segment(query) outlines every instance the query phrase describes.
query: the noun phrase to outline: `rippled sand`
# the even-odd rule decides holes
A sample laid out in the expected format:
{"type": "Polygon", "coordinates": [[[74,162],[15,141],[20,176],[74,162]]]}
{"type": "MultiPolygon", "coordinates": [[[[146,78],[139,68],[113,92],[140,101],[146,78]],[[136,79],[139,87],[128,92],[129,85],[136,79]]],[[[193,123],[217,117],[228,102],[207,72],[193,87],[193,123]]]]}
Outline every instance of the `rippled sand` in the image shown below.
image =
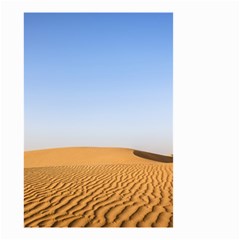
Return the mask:
{"type": "Polygon", "coordinates": [[[58,149],[53,149],[25,152],[24,187],[24,223],[25,227],[173,227],[173,201],[172,196],[173,184],[172,173],[173,169],[172,157],[163,156],[137,151],[131,149],[115,148],[62,148],[58,149]]]}

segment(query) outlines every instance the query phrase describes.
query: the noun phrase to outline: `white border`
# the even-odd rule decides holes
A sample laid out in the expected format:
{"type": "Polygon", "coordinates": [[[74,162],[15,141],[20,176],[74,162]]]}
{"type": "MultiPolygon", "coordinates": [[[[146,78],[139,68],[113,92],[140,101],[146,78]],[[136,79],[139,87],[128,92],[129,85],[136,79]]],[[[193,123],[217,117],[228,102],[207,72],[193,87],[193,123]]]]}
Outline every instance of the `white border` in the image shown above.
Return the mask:
{"type": "Polygon", "coordinates": [[[1,170],[1,239],[52,239],[86,239],[90,240],[95,239],[137,239],[141,240],[174,239],[237,239],[239,221],[238,217],[239,207],[238,175],[239,171],[237,145],[237,109],[238,53],[237,20],[238,8],[237,1],[176,1],[142,0],[138,1],[130,0],[95,0],[81,1],[63,0],[53,1],[41,0],[15,1],[2,1],[1,10],[2,42],[2,88],[1,135],[2,139],[1,170]],[[174,12],[174,165],[174,229],[145,229],[141,228],[125,229],[89,229],[85,228],[75,229],[33,229],[23,228],[23,101],[23,12],[174,12]]]}

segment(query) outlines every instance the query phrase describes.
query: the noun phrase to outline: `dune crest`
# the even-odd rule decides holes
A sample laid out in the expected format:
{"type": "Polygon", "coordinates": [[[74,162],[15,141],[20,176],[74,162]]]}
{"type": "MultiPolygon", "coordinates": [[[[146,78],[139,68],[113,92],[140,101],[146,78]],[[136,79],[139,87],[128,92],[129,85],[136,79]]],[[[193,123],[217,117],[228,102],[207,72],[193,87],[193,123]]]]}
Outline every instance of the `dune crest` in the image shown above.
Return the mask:
{"type": "Polygon", "coordinates": [[[173,187],[172,174],[172,162],[165,156],[158,155],[125,148],[83,148],[65,148],[41,150],[25,152],[24,187],[24,223],[25,227],[173,227],[173,202],[172,191],[173,187]],[[168,159],[167,163],[158,160],[168,159]]]}
{"type": "Polygon", "coordinates": [[[133,150],[133,154],[139,157],[155,161],[167,163],[172,163],[173,161],[173,157],[171,156],[166,156],[152,153],[140,151],[138,150],[133,150]]]}

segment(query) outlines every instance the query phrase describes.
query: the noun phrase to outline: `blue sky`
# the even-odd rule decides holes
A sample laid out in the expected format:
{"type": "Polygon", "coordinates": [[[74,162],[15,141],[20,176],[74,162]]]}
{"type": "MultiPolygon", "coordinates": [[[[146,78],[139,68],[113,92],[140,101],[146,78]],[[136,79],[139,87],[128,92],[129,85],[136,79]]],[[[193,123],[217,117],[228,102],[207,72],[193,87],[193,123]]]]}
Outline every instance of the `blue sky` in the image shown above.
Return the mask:
{"type": "Polygon", "coordinates": [[[94,146],[127,147],[159,153],[172,153],[172,145],[173,59],[173,13],[24,13],[24,90],[25,132],[25,150],[72,146],[94,146]]]}

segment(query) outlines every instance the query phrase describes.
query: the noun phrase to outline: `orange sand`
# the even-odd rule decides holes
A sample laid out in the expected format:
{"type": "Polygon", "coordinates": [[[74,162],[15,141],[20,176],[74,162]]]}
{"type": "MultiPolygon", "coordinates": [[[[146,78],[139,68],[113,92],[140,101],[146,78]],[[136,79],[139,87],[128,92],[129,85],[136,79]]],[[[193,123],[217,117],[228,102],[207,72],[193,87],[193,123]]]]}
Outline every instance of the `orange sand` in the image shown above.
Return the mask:
{"type": "Polygon", "coordinates": [[[24,168],[24,223],[25,227],[173,227],[173,204],[172,195],[173,183],[172,174],[173,168],[172,157],[168,157],[129,149],[119,148],[61,148],[55,149],[42,150],[25,152],[24,168]]]}

